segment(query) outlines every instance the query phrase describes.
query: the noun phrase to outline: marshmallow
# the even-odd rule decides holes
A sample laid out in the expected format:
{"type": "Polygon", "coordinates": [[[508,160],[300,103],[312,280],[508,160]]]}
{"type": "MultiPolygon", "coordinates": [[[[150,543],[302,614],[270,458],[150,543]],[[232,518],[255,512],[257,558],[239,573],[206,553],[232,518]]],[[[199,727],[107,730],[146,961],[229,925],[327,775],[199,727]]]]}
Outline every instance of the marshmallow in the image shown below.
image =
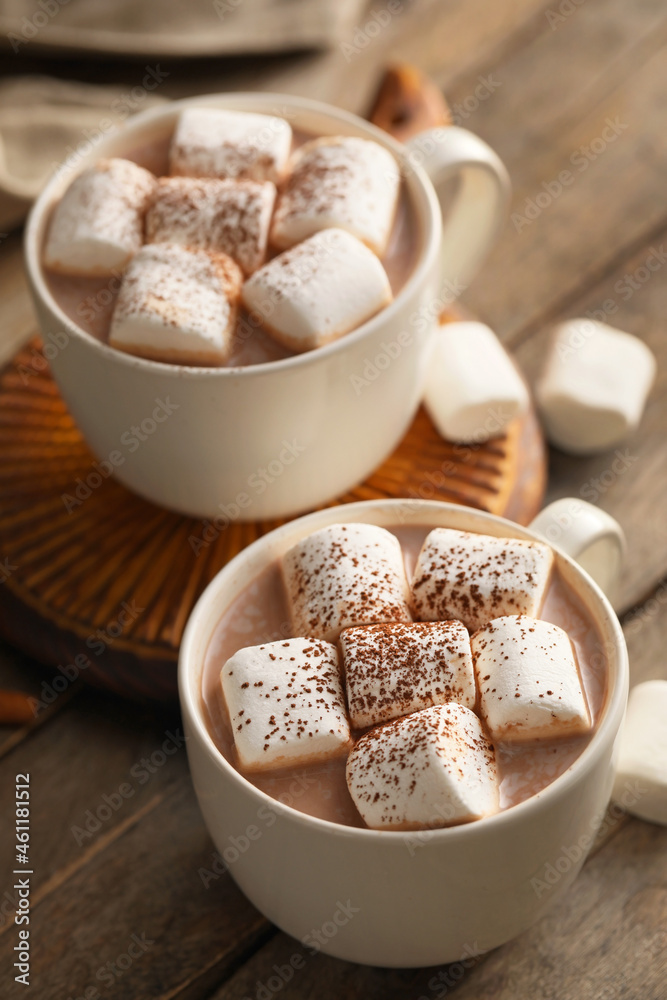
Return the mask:
{"type": "Polygon", "coordinates": [[[343,656],[349,712],[354,728],[365,728],[439,704],[453,701],[472,709],[475,704],[476,694],[469,635],[463,623],[451,621],[409,624],[381,624],[347,629],[341,633],[340,640],[343,656]]]}
{"type": "Polygon", "coordinates": [[[289,765],[297,766],[344,755],[352,745],[339,672],[336,646],[313,639],[294,638],[241,649],[228,659],[221,672],[222,692],[229,714],[235,745],[241,766],[248,770],[275,769],[289,765]]]}
{"type": "Polygon", "coordinates": [[[318,138],[306,143],[295,153],[284,192],[279,197],[271,232],[271,241],[277,249],[286,249],[323,229],[334,227],[347,230],[361,240],[380,257],[385,253],[396,211],[400,181],[399,167],[392,154],[376,142],[354,137],[339,136],[318,138]]]}
{"type": "Polygon", "coordinates": [[[308,536],[289,549],[283,558],[282,568],[294,634],[318,637],[330,641],[336,641],[341,631],[352,626],[388,622],[411,622],[408,587],[400,544],[394,535],[382,528],[371,524],[352,523],[331,525],[308,536]]]}
{"type": "Polygon", "coordinates": [[[437,334],[424,396],[424,403],[438,431],[445,439],[466,443],[480,443],[500,435],[512,421],[528,409],[529,395],[523,380],[493,331],[481,322],[454,322],[441,325],[437,334]]]}
{"type": "Polygon", "coordinates": [[[548,622],[522,615],[495,618],[472,636],[471,643],[475,673],[480,694],[481,713],[492,739],[514,742],[541,739],[549,739],[586,733],[591,728],[591,719],[572,642],[564,630],[548,622]]]}
{"type": "Polygon", "coordinates": [[[654,680],[637,685],[630,693],[626,715],[621,737],[613,794],[614,800],[626,810],[647,821],[667,825],[667,680],[654,680]]]}
{"type": "Polygon", "coordinates": [[[419,555],[412,582],[413,599],[417,617],[424,621],[459,619],[471,630],[479,628],[491,619],[510,614],[537,614],[541,607],[553,564],[553,551],[544,543],[490,536],[437,527],[429,533],[419,555]]]}
{"type": "Polygon", "coordinates": [[[105,276],[124,268],[132,257],[141,248],[143,237],[143,218],[157,181],[150,172],[130,161],[122,159],[103,160],[80,173],[69,186],[54,211],[44,252],[44,263],[47,268],[63,274],[90,276],[105,276]]]}
{"type": "Polygon", "coordinates": [[[196,177],[239,178],[278,183],[284,175],[291,148],[292,132],[288,123],[282,118],[261,114],[200,107],[186,109],[180,115],[171,143],[169,156],[170,174],[196,177]]]}
{"type": "Polygon", "coordinates": [[[219,365],[225,362],[231,350],[242,275],[236,264],[228,256],[167,244],[145,245],[131,262],[123,278],[112,318],[109,339],[110,345],[120,350],[154,360],[193,365],[219,365]]]}
{"type": "Polygon", "coordinates": [[[369,828],[385,830],[408,830],[434,828],[469,822],[497,812],[499,807],[498,781],[494,748],[485,736],[478,717],[465,706],[452,703],[424,710],[372,730],[360,739],[348,757],[346,774],[349,791],[358,810],[369,828]]]}
{"type": "Polygon", "coordinates": [[[275,196],[275,186],[269,182],[237,181],[180,177],[159,179],[155,196],[146,216],[146,242],[172,243],[224,253],[233,258],[247,275],[262,265],[266,257],[268,233],[275,196]]]}
{"type": "Polygon", "coordinates": [[[656,372],[656,360],[650,349],[638,338],[599,322],[588,319],[575,319],[561,324],[555,329],[543,374],[536,388],[537,401],[546,432],[550,442],[565,451],[580,454],[601,451],[619,444],[638,427],[656,372]]]}
{"type": "Polygon", "coordinates": [[[280,342],[294,351],[300,352],[313,349],[339,338],[364,323],[392,300],[391,288],[382,264],[366,246],[346,231],[328,228],[275,258],[255,273],[244,284],[242,294],[245,307],[260,317],[265,328],[280,342]]]}

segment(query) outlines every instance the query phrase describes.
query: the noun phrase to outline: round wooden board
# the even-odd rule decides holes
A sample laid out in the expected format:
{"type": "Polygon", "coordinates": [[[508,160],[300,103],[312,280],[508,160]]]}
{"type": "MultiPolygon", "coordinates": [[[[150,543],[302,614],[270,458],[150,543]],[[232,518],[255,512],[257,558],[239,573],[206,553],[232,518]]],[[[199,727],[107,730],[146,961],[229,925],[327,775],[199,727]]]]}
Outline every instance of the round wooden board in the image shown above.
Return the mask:
{"type": "MultiPolygon", "coordinates": [[[[170,700],[176,697],[176,663],[181,634],[194,603],[212,577],[245,546],[282,522],[231,523],[225,529],[162,509],[133,494],[112,478],[105,479],[74,507],[68,499],[94,471],[94,458],[69,414],[46,364],[35,370],[41,344],[35,339],[22,350],[0,377],[0,574],[0,633],[8,641],[45,664],[62,667],[70,681],[74,676],[134,698],[170,700]]],[[[535,413],[515,423],[502,438],[470,448],[443,441],[422,409],[396,451],[368,480],[332,503],[391,497],[439,499],[468,504],[527,524],[541,506],[545,484],[545,451],[535,413]]]]}

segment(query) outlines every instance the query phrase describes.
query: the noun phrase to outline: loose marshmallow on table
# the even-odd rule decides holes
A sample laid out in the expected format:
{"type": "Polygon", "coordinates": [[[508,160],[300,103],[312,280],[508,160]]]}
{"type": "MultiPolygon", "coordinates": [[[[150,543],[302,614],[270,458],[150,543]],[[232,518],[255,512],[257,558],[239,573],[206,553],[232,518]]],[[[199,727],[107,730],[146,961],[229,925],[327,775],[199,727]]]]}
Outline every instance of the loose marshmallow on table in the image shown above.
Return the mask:
{"type": "Polygon", "coordinates": [[[543,374],[535,390],[540,412],[549,440],[564,451],[581,454],[604,450],[620,443],[638,427],[656,372],[656,360],[650,349],[638,338],[600,322],[587,319],[574,319],[559,325],[554,332],[543,374]]]}
{"type": "Polygon", "coordinates": [[[343,629],[358,625],[392,622],[411,622],[408,587],[400,544],[395,535],[371,523],[332,524],[307,536],[287,551],[283,558],[282,569],[294,634],[317,637],[334,642],[343,629]]]}
{"type": "Polygon", "coordinates": [[[146,242],[175,243],[191,248],[199,248],[225,253],[234,259],[246,274],[250,274],[262,264],[266,257],[268,233],[275,196],[275,185],[269,182],[237,181],[206,178],[174,177],[159,179],[154,198],[146,216],[146,242]]]}
{"type": "Polygon", "coordinates": [[[283,177],[291,149],[292,131],[287,121],[278,117],[255,113],[201,107],[186,109],[181,113],[171,143],[169,157],[171,174],[195,177],[239,178],[278,183],[283,177]]]}
{"type": "Polygon", "coordinates": [[[130,161],[122,159],[110,159],[101,161],[77,175],[54,210],[44,253],[44,263],[47,268],[65,274],[88,276],[105,276],[123,268],[142,245],[144,213],[155,188],[156,179],[150,172],[130,161]]]}
{"type": "Polygon", "coordinates": [[[400,171],[394,156],[378,143],[361,138],[339,136],[318,138],[307,143],[295,152],[284,192],[279,197],[271,231],[271,242],[279,249],[285,249],[326,228],[333,227],[345,229],[360,239],[380,257],[385,253],[395,215],[400,183],[400,171]]]}
{"type": "Polygon", "coordinates": [[[132,260],[123,278],[112,318],[109,339],[110,345],[120,350],[154,360],[197,365],[218,365],[224,363],[230,353],[242,277],[239,267],[227,256],[170,244],[151,244],[143,247],[132,260]]]}
{"type": "Polygon", "coordinates": [[[465,706],[452,703],[427,709],[371,730],[361,738],[348,757],[346,772],[348,788],[356,806],[367,825],[373,829],[400,830],[435,828],[472,821],[497,812],[499,807],[498,782],[494,748],[485,735],[478,717],[465,706]]]}
{"type": "Polygon", "coordinates": [[[365,728],[439,704],[453,701],[473,709],[476,694],[469,635],[464,625],[456,621],[406,624],[380,624],[346,629],[340,636],[350,716],[354,728],[365,728]]]}
{"type": "Polygon", "coordinates": [[[648,821],[667,825],[667,680],[654,680],[637,685],[630,693],[626,715],[621,737],[613,794],[614,800],[626,810],[648,821]]]}
{"type": "Polygon", "coordinates": [[[521,614],[536,615],[540,610],[553,565],[553,553],[549,546],[543,543],[491,536],[437,527],[429,533],[419,555],[412,582],[413,599],[417,618],[426,621],[457,619],[473,630],[502,615],[521,614]]]}
{"type": "Polygon", "coordinates": [[[339,672],[336,646],[314,639],[294,638],[241,649],[228,659],[221,672],[221,685],[241,766],[249,770],[273,769],[289,765],[299,765],[344,755],[352,744],[339,672]]]}
{"type": "Polygon", "coordinates": [[[471,641],[474,666],[480,693],[481,712],[492,739],[514,741],[556,738],[586,733],[591,728],[591,719],[573,646],[567,633],[556,625],[523,615],[513,615],[494,619],[473,635],[471,641]]]}
{"type": "Polygon", "coordinates": [[[270,261],[245,282],[242,293],[244,305],[250,312],[258,315],[266,329],[279,341],[291,349],[299,352],[313,349],[339,338],[359,326],[392,301],[392,293],[388,278],[379,260],[366,246],[349,233],[339,229],[326,229],[270,261]]]}
{"type": "Polygon", "coordinates": [[[455,322],[442,324],[437,333],[423,401],[440,434],[446,439],[466,443],[475,442],[480,443],[501,434],[507,425],[527,409],[529,401],[528,391],[520,375],[494,333],[488,326],[478,322],[455,322]]]}

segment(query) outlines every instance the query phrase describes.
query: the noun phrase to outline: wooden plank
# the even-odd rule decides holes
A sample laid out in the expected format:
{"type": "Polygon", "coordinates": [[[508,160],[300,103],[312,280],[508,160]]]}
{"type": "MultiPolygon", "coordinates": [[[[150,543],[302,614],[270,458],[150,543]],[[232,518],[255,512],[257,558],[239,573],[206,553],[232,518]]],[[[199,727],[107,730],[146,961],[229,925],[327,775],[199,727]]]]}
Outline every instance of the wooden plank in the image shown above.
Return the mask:
{"type": "Polygon", "coordinates": [[[80,690],[80,684],[69,685],[67,696],[63,695],[52,705],[41,709],[39,703],[42,697],[49,692],[49,687],[53,677],[53,671],[35,663],[31,659],[0,641],[0,689],[20,691],[35,699],[36,718],[25,725],[0,725],[0,759],[5,756],[33,733],[34,729],[47,723],[54,714],[64,709],[66,702],[80,690]]]}
{"type": "MultiPolygon", "coordinates": [[[[55,692],[54,710],[63,706],[58,715],[32,733],[28,739],[0,762],[0,815],[9,815],[12,806],[15,773],[32,774],[32,856],[35,872],[33,886],[36,892],[73,863],[82,864],[97,841],[146,806],[155,796],[164,797],[174,784],[189,782],[184,745],[178,743],[179,721],[175,715],[155,715],[144,707],[106,698],[87,688],[73,703],[67,704],[70,688],[69,684],[62,693],[55,692]],[[166,754],[160,751],[165,740],[170,740],[168,750],[177,745],[176,752],[166,754]],[[104,795],[111,797],[119,808],[109,809],[104,795]],[[128,785],[126,797],[116,797],[121,785],[128,785]],[[106,818],[101,823],[94,817],[99,809],[106,818]],[[153,754],[157,754],[158,767],[150,761],[153,754]],[[173,733],[177,740],[172,742],[166,733],[173,733]]],[[[7,858],[13,855],[13,829],[4,822],[0,828],[0,857],[7,858]]]]}
{"type": "MultiPolygon", "coordinates": [[[[660,231],[666,220],[663,193],[667,156],[667,112],[663,98],[666,23],[659,24],[635,56],[645,55],[636,72],[617,81],[607,79],[608,91],[592,86],[575,101],[578,73],[571,84],[563,66],[569,66],[570,33],[598,32],[583,15],[583,9],[566,26],[530,47],[533,63],[530,72],[517,68],[526,105],[537,91],[536,112],[550,118],[565,105],[571,112],[542,134],[535,134],[535,110],[524,119],[524,107],[506,80],[513,67],[500,67],[493,72],[501,84],[486,104],[482,103],[469,124],[492,142],[507,163],[515,182],[511,221],[477,281],[465,298],[471,309],[485,318],[510,344],[539,328],[568,300],[582,292],[660,231]],[[557,78],[560,84],[541,93],[542,81],[557,78]],[[485,128],[491,115],[499,132],[485,128]],[[558,178],[567,170],[565,182],[558,178]]],[[[574,60],[590,59],[588,53],[574,45],[574,60]]]]}
{"type": "MultiPolygon", "coordinates": [[[[252,950],[272,933],[266,921],[252,907],[228,877],[218,879],[214,888],[205,889],[197,871],[211,863],[211,845],[204,831],[189,782],[180,782],[154,807],[147,807],[139,824],[127,824],[122,835],[92,857],[88,864],[65,873],[65,881],[53,880],[49,892],[33,903],[30,928],[33,947],[31,989],[42,1000],[59,1000],[86,995],[87,999],[132,1000],[199,1000],[252,950]]],[[[15,982],[12,970],[16,928],[0,934],[0,980],[6,1000],[25,996],[25,987],[15,982]]],[[[49,848],[58,849],[55,836],[49,835],[49,848]]]]}
{"type": "MultiPolygon", "coordinates": [[[[547,501],[569,495],[594,502],[618,519],[627,534],[628,550],[617,606],[623,610],[641,602],[667,573],[667,523],[665,519],[663,483],[667,480],[667,341],[665,337],[664,317],[667,313],[667,233],[665,229],[567,308],[559,318],[574,316],[596,316],[643,339],[657,355],[659,371],[640,429],[621,447],[593,456],[573,457],[552,449],[547,501]]],[[[523,343],[515,354],[532,383],[538,377],[547,348],[549,331],[546,327],[523,343]]]]}
{"type": "Polygon", "coordinates": [[[480,77],[492,76],[492,92],[461,111],[469,113],[460,123],[479,134],[496,149],[508,165],[516,188],[532,183],[550,157],[553,142],[568,131],[605,98],[619,89],[665,42],[665,7],[659,0],[639,0],[631,4],[624,0],[588,0],[583,4],[570,4],[572,13],[563,17],[559,12],[560,3],[547,0],[540,11],[536,11],[528,25],[519,36],[524,44],[505,47],[507,51],[493,51],[487,56],[479,52],[475,65],[464,73],[454,74],[450,65],[443,63],[433,68],[432,73],[452,104],[461,104],[474,93],[480,77]]]}

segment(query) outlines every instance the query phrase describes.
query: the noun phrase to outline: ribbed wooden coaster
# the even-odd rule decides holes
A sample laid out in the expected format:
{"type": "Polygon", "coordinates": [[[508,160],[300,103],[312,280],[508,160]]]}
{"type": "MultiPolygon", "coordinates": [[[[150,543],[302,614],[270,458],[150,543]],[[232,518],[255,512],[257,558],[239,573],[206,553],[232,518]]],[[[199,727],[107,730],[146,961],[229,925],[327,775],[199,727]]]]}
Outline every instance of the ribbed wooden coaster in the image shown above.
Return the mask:
{"type": "MultiPolygon", "coordinates": [[[[216,572],[245,546],[282,522],[231,523],[222,531],[207,523],[159,508],[129,492],[121,484],[96,472],[95,460],[74,423],[47,368],[35,370],[40,343],[36,338],[21,351],[0,377],[0,575],[0,632],[5,639],[45,664],[64,667],[67,682],[76,676],[128,696],[165,700],[176,697],[176,656],[186,620],[197,598],[216,572]]],[[[541,505],[545,479],[544,448],[534,412],[512,425],[504,437],[471,449],[442,441],[422,409],[398,449],[367,481],[332,503],[389,497],[434,498],[470,505],[526,523],[541,505]]]]}

